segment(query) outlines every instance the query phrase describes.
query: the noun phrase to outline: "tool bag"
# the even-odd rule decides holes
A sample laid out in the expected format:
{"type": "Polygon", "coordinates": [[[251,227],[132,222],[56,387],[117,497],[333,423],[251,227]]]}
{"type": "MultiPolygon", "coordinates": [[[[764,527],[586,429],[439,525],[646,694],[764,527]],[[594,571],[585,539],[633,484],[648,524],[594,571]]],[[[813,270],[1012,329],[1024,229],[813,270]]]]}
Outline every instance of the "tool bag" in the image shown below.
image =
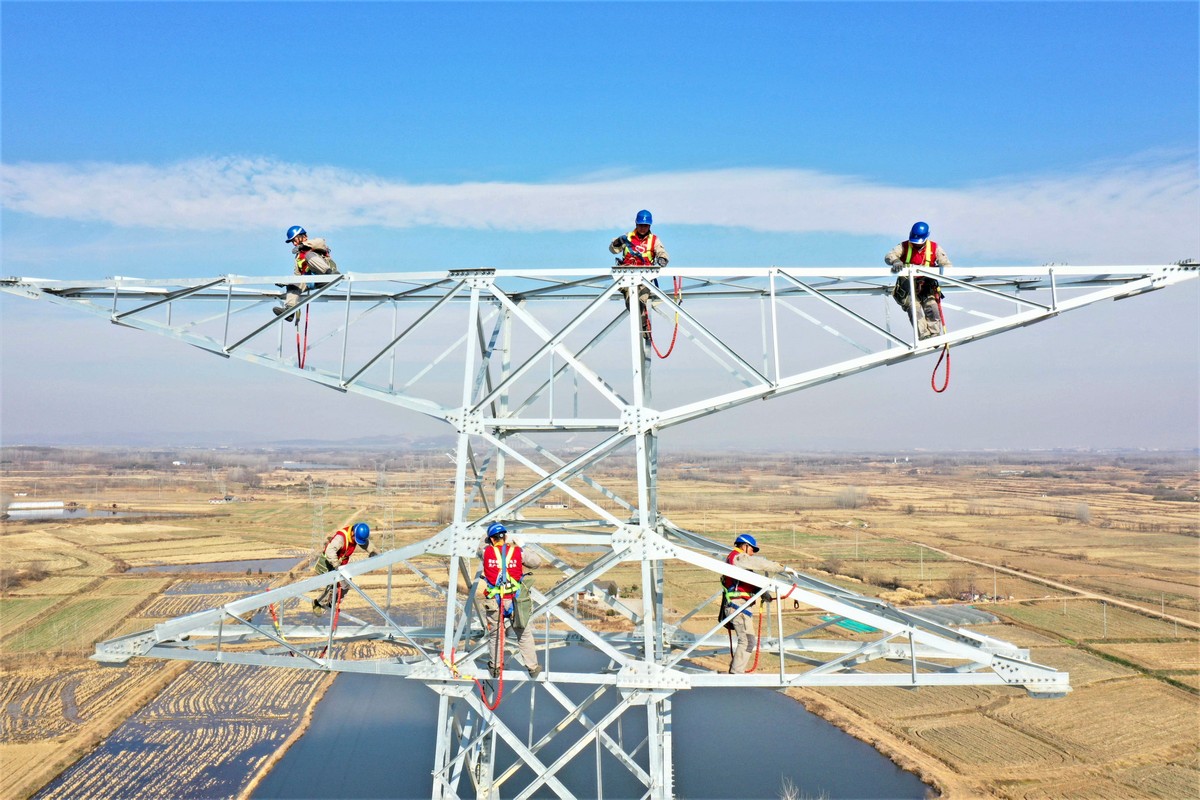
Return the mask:
{"type": "Polygon", "coordinates": [[[521,584],[521,589],[513,599],[513,606],[512,625],[514,629],[523,629],[527,627],[532,615],[532,597],[531,588],[533,584],[533,578],[532,574],[526,574],[521,584]]]}

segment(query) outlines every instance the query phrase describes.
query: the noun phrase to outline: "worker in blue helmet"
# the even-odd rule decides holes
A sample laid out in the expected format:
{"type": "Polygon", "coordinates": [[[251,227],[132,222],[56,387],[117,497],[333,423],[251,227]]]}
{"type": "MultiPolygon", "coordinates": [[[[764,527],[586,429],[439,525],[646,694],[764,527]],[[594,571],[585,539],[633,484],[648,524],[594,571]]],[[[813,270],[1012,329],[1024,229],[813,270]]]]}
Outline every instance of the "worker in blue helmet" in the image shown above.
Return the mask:
{"type": "Polygon", "coordinates": [[[653,221],[651,212],[644,209],[636,213],[634,229],[612,240],[609,248],[610,252],[617,255],[617,265],[622,266],[635,266],[642,265],[664,267],[669,263],[669,255],[658,236],[650,232],[653,221]]]}
{"type": "MultiPolygon", "coordinates": [[[[941,298],[939,282],[934,278],[922,275],[911,276],[904,274],[899,276],[893,290],[893,297],[911,318],[914,314],[910,295],[915,288],[918,302],[914,315],[919,339],[940,335],[943,331],[939,302],[941,298]]],[[[953,265],[945,251],[929,238],[929,225],[921,220],[912,226],[908,239],[900,243],[885,255],[885,260],[894,274],[915,267],[928,272],[936,268],[940,271],[953,265]]]]}
{"type": "MultiPolygon", "coordinates": [[[[370,557],[377,555],[370,545],[370,528],[368,524],[360,521],[344,527],[336,531],[327,539],[323,551],[318,555],[314,569],[318,575],[327,573],[347,564],[355,551],[361,549],[370,557]]],[[[314,614],[320,615],[331,606],[331,600],[336,584],[329,584],[313,602],[312,610],[314,614]]]]}
{"type": "MultiPolygon", "coordinates": [[[[334,274],[338,273],[338,267],[325,240],[321,238],[309,239],[306,230],[297,224],[287,228],[285,241],[293,246],[294,268],[295,275],[334,274]]],[[[285,297],[283,305],[273,309],[276,315],[284,314],[299,304],[301,297],[310,287],[308,283],[287,284],[285,297]]],[[[298,321],[296,314],[289,314],[288,321],[298,321]]]]}
{"type": "MultiPolygon", "coordinates": [[[[651,232],[653,218],[650,211],[644,209],[636,212],[634,230],[613,239],[609,247],[610,252],[616,255],[617,266],[626,267],[644,266],[661,268],[666,267],[669,261],[669,255],[658,236],[651,232]]],[[[644,286],[640,286],[638,294],[641,308],[646,308],[651,301],[652,296],[650,290],[644,286]]],[[[648,315],[638,310],[643,319],[643,335],[648,335],[648,315]]],[[[628,289],[622,288],[627,308],[629,307],[629,294],[628,289]]],[[[658,287],[658,279],[654,278],[654,285],[658,287]]]]}
{"type": "MultiPolygon", "coordinates": [[[[731,633],[732,653],[729,674],[744,674],[757,645],[757,636],[749,630],[753,616],[751,599],[762,587],[752,582],[724,575],[721,579],[722,599],[719,619],[726,620],[725,626],[731,633]]],[[[795,571],[775,561],[756,555],[760,549],[754,537],[746,532],[735,537],[733,549],[725,559],[727,564],[746,570],[767,574],[783,572],[795,576],[795,571]]],[[[763,594],[760,599],[763,603],[770,602],[773,598],[769,592],[763,594]]]]}
{"type": "Polygon", "coordinates": [[[489,656],[488,669],[493,678],[498,677],[504,666],[504,654],[500,651],[499,640],[502,624],[506,632],[506,645],[510,642],[508,631],[516,641],[521,660],[531,678],[535,678],[542,672],[536,654],[532,627],[529,623],[532,609],[531,597],[532,575],[529,571],[544,564],[539,554],[525,551],[516,541],[511,541],[506,526],[496,521],[489,526],[478,550],[482,563],[481,574],[485,587],[482,593],[488,628],[489,656]]]}

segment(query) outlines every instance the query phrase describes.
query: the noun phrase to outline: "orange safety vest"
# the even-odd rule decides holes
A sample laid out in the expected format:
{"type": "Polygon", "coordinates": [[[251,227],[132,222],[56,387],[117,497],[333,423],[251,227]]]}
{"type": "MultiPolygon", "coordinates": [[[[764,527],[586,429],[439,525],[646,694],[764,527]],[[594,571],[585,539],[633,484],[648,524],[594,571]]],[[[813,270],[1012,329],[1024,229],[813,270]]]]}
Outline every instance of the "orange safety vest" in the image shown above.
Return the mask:
{"type": "Polygon", "coordinates": [[[348,526],[333,533],[326,541],[325,545],[322,549],[322,554],[325,553],[333,539],[340,535],[343,537],[343,546],[336,551],[336,555],[339,560],[340,565],[346,565],[357,546],[351,531],[352,526],[348,526]]]}
{"type": "Polygon", "coordinates": [[[491,544],[484,550],[483,567],[484,577],[488,584],[487,597],[493,597],[499,595],[504,599],[510,599],[518,593],[523,575],[523,561],[521,549],[515,545],[506,545],[502,548],[491,544]]]}
{"type": "Polygon", "coordinates": [[[307,256],[310,250],[302,247],[296,254],[296,266],[295,268],[296,274],[308,274],[307,256]]]}
{"type": "Polygon", "coordinates": [[[658,237],[650,232],[645,239],[637,238],[636,231],[632,231],[626,235],[630,242],[630,247],[624,251],[623,265],[652,265],[657,257],[658,249],[658,237]]]}
{"type": "Polygon", "coordinates": [[[936,243],[928,239],[923,245],[916,245],[907,241],[903,243],[904,263],[931,268],[936,266],[938,247],[936,243]]]}

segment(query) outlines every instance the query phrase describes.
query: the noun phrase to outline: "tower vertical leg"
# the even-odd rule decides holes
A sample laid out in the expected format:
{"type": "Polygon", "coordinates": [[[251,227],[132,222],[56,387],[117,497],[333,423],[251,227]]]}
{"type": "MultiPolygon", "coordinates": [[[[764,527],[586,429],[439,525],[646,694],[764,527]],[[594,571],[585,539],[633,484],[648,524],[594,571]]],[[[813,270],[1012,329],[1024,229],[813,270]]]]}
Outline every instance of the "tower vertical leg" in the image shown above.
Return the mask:
{"type": "Polygon", "coordinates": [[[442,693],[439,697],[437,730],[438,734],[435,747],[432,794],[433,800],[448,800],[454,797],[454,793],[450,791],[444,778],[438,777],[446,774],[450,763],[452,737],[446,734],[452,730],[452,713],[450,697],[442,693]]]}
{"type": "Polygon", "coordinates": [[[672,725],[672,705],[669,693],[647,702],[647,728],[649,735],[649,773],[651,777],[651,785],[648,792],[650,798],[664,799],[673,797],[673,769],[671,729],[672,725]]]}

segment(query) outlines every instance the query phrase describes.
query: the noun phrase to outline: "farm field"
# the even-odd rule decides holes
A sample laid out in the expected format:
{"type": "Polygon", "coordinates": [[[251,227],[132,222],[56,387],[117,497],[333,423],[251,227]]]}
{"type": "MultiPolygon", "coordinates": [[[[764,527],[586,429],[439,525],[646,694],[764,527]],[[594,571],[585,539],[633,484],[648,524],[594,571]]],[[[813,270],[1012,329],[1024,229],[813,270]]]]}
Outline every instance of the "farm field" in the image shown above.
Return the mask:
{"type": "MultiPolygon", "coordinates": [[[[1033,660],[1070,672],[1074,691],[1061,700],[1033,700],[1020,691],[992,687],[790,690],[803,705],[875,746],[952,797],[1192,797],[1200,783],[1200,545],[1200,485],[1194,455],[986,454],[912,456],[699,454],[663,460],[659,501],[664,514],[680,526],[725,542],[737,531],[754,531],[766,555],[838,585],[900,604],[969,602],[1001,620],[974,630],[1030,649],[1033,660]]],[[[324,689],[310,672],[246,669],[209,676],[205,666],[134,661],[124,669],[103,668],[87,660],[96,642],[308,576],[313,551],[333,529],[359,518],[371,520],[378,546],[395,547],[427,537],[446,522],[449,470],[443,455],[401,454],[380,471],[380,453],[289,454],[294,461],[339,462],[344,468],[310,473],[277,467],[276,457],[257,453],[172,454],[5,448],[0,490],[147,516],[5,522],[0,538],[11,557],[0,580],[0,662],[3,666],[0,758],[19,767],[0,776],[0,797],[97,796],[118,771],[135,787],[147,765],[133,745],[179,754],[155,767],[179,776],[170,797],[235,796],[257,770],[268,769],[324,689]],[[207,562],[244,562],[224,574],[200,571],[207,562]],[[264,564],[287,558],[286,574],[264,564]],[[228,758],[242,765],[234,771],[216,766],[228,758]]],[[[667,573],[668,609],[684,614],[713,594],[709,573],[682,567],[667,573]]],[[[423,580],[401,569],[393,585],[394,599],[416,622],[439,619],[423,580]]],[[[640,570],[625,563],[608,574],[624,599],[639,597],[640,570]]],[[[788,629],[818,622],[810,609],[785,610],[788,629]]],[[[628,476],[616,466],[601,481],[617,492],[628,491],[628,476]]],[[[705,631],[713,622],[705,611],[687,622],[688,630],[705,631]]],[[[372,575],[362,585],[382,592],[385,578],[372,575]]],[[[295,601],[281,610],[286,616],[308,611],[295,601]]],[[[582,565],[589,556],[563,552],[565,561],[582,565]]],[[[429,563],[430,578],[441,581],[445,567],[429,563]]],[[[346,612],[366,607],[352,596],[346,612]]]]}
{"type": "Polygon", "coordinates": [[[112,775],[121,775],[122,793],[189,798],[233,797],[246,782],[246,777],[271,758],[280,743],[287,739],[331,678],[292,670],[257,669],[246,666],[197,664],[172,683],[96,749],[54,781],[40,796],[48,798],[70,798],[107,795],[112,791],[112,775]],[[237,759],[212,758],[215,753],[237,754],[237,759]],[[226,690],[218,694],[208,689],[215,682],[226,690]],[[147,751],[164,754],[147,759],[147,751]]]}

